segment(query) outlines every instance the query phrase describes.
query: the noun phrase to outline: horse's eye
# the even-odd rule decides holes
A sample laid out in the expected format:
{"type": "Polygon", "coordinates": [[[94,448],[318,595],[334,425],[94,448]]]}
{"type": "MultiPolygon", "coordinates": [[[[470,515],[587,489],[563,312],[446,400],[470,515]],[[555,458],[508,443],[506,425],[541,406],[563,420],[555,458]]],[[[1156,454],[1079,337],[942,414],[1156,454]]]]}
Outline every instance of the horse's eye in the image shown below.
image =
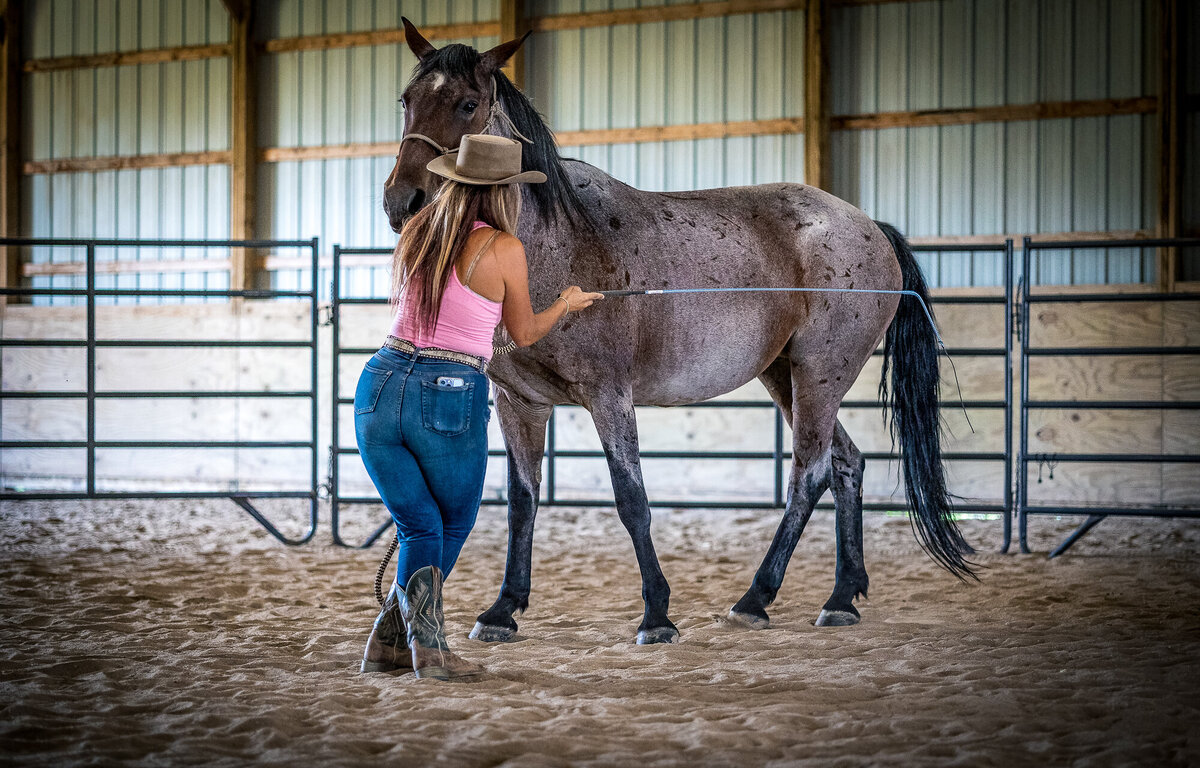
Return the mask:
{"type": "Polygon", "coordinates": [[[469,100],[463,104],[463,109],[466,113],[470,114],[474,112],[478,107],[478,103],[473,100],[469,100]]]}

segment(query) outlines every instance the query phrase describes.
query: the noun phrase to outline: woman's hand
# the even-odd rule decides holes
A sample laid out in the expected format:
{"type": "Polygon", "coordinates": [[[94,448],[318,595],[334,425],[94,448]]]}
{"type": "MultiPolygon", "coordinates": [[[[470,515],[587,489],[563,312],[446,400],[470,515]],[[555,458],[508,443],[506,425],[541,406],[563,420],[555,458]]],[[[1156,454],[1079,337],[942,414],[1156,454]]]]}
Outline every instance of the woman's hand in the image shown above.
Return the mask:
{"type": "Polygon", "coordinates": [[[564,290],[559,296],[566,304],[567,308],[567,312],[576,312],[591,306],[596,301],[604,298],[603,294],[591,292],[583,292],[581,288],[573,285],[564,290]]]}

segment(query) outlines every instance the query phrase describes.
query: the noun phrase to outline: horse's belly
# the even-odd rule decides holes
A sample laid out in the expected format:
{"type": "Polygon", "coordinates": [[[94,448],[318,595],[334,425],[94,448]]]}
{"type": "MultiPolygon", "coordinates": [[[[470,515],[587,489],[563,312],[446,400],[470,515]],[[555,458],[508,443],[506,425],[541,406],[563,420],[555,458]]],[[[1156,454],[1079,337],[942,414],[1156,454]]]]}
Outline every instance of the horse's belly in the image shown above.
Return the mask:
{"type": "Polygon", "coordinates": [[[634,374],[633,391],[635,403],[651,405],[680,405],[709,399],[732,391],[752,380],[778,356],[796,329],[798,321],[779,298],[746,300],[746,294],[658,297],[661,303],[643,319],[634,374]]]}
{"type": "Polygon", "coordinates": [[[710,399],[737,389],[755,378],[758,372],[745,368],[740,376],[729,376],[719,379],[704,379],[698,376],[690,376],[680,372],[674,372],[655,380],[646,380],[636,383],[634,389],[634,402],[639,405],[672,406],[685,405],[710,399]]]}

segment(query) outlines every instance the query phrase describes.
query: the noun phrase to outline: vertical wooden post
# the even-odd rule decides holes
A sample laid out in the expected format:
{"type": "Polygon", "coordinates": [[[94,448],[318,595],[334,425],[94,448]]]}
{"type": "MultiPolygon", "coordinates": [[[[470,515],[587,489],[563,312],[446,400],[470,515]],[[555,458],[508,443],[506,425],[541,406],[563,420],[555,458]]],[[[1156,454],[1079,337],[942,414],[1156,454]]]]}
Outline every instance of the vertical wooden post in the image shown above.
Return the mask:
{"type": "MultiPolygon", "coordinates": [[[[22,60],[21,52],[22,32],[22,0],[0,0],[0,25],[0,49],[0,112],[2,123],[0,127],[0,236],[12,237],[20,235],[20,196],[22,163],[21,118],[23,111],[21,100],[22,60]]],[[[0,287],[19,287],[21,280],[20,247],[0,247],[0,287]]],[[[17,303],[16,299],[0,296],[0,308],[7,303],[17,303]]]]}
{"type": "MultiPolygon", "coordinates": [[[[1180,43],[1182,20],[1178,0],[1159,0],[1159,87],[1157,117],[1159,159],[1158,204],[1156,234],[1161,237],[1175,237],[1180,235],[1182,157],[1180,153],[1182,74],[1180,43]]],[[[1158,281],[1160,290],[1173,291],[1177,280],[1179,253],[1178,248],[1159,248],[1158,253],[1158,281]]]]}
{"type": "MultiPolygon", "coordinates": [[[[230,209],[231,213],[230,235],[232,239],[253,239],[255,234],[256,167],[255,104],[256,100],[253,34],[253,15],[254,3],[241,0],[223,0],[231,18],[232,70],[231,148],[232,152],[230,209]]],[[[239,248],[232,251],[231,290],[249,290],[257,287],[262,267],[262,257],[251,249],[239,248]]]]}
{"type": "MultiPolygon", "coordinates": [[[[500,42],[505,42],[519,37],[526,32],[526,20],[523,0],[500,0],[500,42]]],[[[503,71],[518,88],[523,89],[525,69],[524,62],[524,51],[522,46],[510,59],[503,71]]]]}
{"type": "Polygon", "coordinates": [[[828,190],[830,182],[830,123],[828,57],[828,31],[827,16],[829,8],[829,0],[809,0],[806,7],[805,68],[805,184],[828,190]]]}

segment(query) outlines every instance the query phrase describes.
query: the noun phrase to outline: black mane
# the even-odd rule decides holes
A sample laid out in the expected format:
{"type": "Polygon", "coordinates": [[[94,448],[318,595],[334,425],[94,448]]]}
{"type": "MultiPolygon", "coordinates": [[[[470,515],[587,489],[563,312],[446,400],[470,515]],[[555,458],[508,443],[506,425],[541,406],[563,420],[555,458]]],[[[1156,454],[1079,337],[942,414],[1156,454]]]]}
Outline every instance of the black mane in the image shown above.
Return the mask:
{"type": "MultiPolygon", "coordinates": [[[[500,70],[495,75],[498,97],[503,108],[519,131],[531,140],[533,144],[523,143],[522,170],[539,170],[547,176],[545,184],[530,184],[525,186],[526,198],[531,198],[536,209],[554,222],[560,213],[573,223],[590,222],[587,210],[567,175],[553,135],[542,116],[523,93],[500,70]]],[[[437,71],[451,78],[461,78],[473,83],[482,59],[478,51],[468,45],[451,44],[437,50],[418,63],[412,79],[417,79],[437,71]]],[[[486,93],[490,91],[490,83],[475,83],[486,93]]]]}

